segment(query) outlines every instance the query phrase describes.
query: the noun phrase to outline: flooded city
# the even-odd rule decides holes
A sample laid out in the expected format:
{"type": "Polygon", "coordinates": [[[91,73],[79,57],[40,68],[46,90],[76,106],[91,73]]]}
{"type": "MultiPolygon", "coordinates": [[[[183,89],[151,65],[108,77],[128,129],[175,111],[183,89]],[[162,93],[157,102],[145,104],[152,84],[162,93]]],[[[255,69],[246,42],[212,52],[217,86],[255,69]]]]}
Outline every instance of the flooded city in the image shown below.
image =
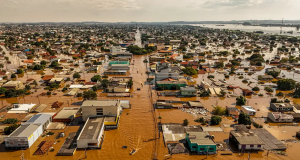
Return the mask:
{"type": "MultiPolygon", "coordinates": [[[[298,149],[300,142],[300,21],[283,19],[277,20],[243,20],[221,21],[217,20],[201,21],[167,21],[143,22],[131,20],[119,21],[90,21],[86,18],[80,22],[43,21],[34,23],[20,23],[0,20],[0,160],[60,160],[129,159],[137,160],[146,159],[161,160],[212,159],[216,160],[245,159],[299,160],[298,149]]],[[[90,17],[85,13],[90,11],[94,14],[98,12],[94,7],[107,11],[106,15],[115,17],[115,13],[110,11],[112,6],[120,8],[122,17],[127,17],[127,13],[135,9],[134,17],[142,17],[153,8],[147,3],[148,9],[140,13],[139,3],[134,1],[96,3],[95,1],[81,2],[82,16],[90,17]]],[[[233,2],[207,2],[188,5],[182,2],[170,5],[175,8],[182,4],[191,10],[198,10],[197,5],[220,10],[224,7],[233,6],[233,2]]],[[[74,7],[77,3],[69,1],[55,1],[48,5],[59,4],[74,7]]],[[[247,4],[240,2],[238,6],[268,5],[264,1],[255,3],[247,4]]],[[[16,2],[5,2],[7,6],[12,3],[19,7],[24,2],[16,2]]],[[[69,9],[56,8],[58,13],[63,9],[68,17],[69,9]]],[[[160,11],[155,11],[156,17],[163,17],[160,11]]],[[[168,8],[161,3],[161,9],[168,8]]],[[[41,0],[37,6],[45,2],[41,0]]],[[[208,8],[206,12],[213,13],[208,8]]],[[[49,14],[46,8],[45,13],[49,14]]]]}

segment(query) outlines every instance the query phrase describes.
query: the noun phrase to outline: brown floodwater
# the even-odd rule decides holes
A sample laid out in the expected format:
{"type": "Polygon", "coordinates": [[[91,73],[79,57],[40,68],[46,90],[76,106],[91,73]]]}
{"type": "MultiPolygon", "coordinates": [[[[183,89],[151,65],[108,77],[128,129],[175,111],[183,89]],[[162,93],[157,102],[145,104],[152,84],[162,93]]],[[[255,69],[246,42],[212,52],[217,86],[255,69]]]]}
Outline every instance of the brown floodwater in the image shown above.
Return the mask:
{"type": "MultiPolygon", "coordinates": [[[[131,65],[130,74],[133,78],[134,84],[132,90],[132,97],[123,97],[117,99],[126,100],[130,100],[132,109],[124,109],[121,116],[119,128],[115,130],[105,131],[105,138],[101,150],[91,150],[87,151],[87,159],[131,159],[135,160],[156,158],[159,159],[164,159],[165,155],[168,155],[168,150],[164,144],[162,133],[158,133],[157,128],[158,117],[162,116],[161,123],[182,123],[184,119],[188,119],[191,125],[198,125],[199,123],[194,122],[195,117],[178,109],[164,109],[153,111],[153,104],[158,99],[168,99],[186,101],[193,101],[197,100],[202,102],[205,108],[211,111],[214,104],[222,107],[231,106],[236,106],[235,101],[235,97],[227,98],[212,97],[206,98],[195,97],[189,98],[184,98],[157,96],[156,91],[152,90],[150,85],[140,85],[146,81],[147,76],[146,71],[146,64],[142,62],[146,56],[134,56],[134,65],[131,65]],[[138,151],[133,155],[128,155],[133,148],[138,151]],[[122,146],[128,146],[128,149],[122,149],[122,146]],[[138,92],[137,88],[142,88],[138,92]]],[[[83,100],[78,98],[62,96],[61,88],[55,91],[56,95],[36,97],[47,90],[39,89],[31,95],[19,98],[2,99],[4,105],[18,102],[23,103],[41,103],[51,105],[53,102],[58,100],[64,103],[63,107],[76,106],[74,103],[83,100]]],[[[82,150],[77,150],[73,156],[63,157],[55,156],[59,149],[62,145],[66,137],[60,139],[60,141],[53,145],[54,151],[44,155],[33,155],[39,143],[44,140],[51,141],[55,141],[55,135],[47,137],[40,137],[36,143],[29,149],[24,150],[25,159],[36,160],[44,159],[47,160],[55,160],[72,159],[77,160],[85,157],[85,152],[82,150]]],[[[289,143],[289,147],[287,150],[287,156],[280,156],[271,152],[267,158],[266,152],[252,153],[250,159],[270,159],[274,160],[289,159],[299,159],[297,152],[299,146],[300,148],[300,143],[289,143]]],[[[247,97],[247,105],[250,105],[259,110],[256,117],[267,116],[270,98],[266,95],[263,97],[255,96],[247,97]]],[[[290,126],[285,127],[281,127],[265,125],[264,127],[270,131],[274,136],[283,140],[292,138],[298,128],[290,126]]],[[[2,146],[0,153],[0,159],[10,160],[19,159],[22,151],[6,151],[2,146]]],[[[224,156],[220,155],[223,151],[215,155],[208,156],[208,159],[248,159],[248,154],[241,155],[235,154],[228,156],[224,156]]],[[[230,84],[244,88],[252,88],[243,83],[237,76],[231,76],[225,81],[230,84]]],[[[222,141],[228,138],[231,127],[226,128],[221,125],[224,131],[219,133],[210,133],[216,136],[215,141],[222,141]]],[[[171,159],[179,160],[192,159],[203,159],[207,156],[191,155],[182,155],[173,155],[171,159]]],[[[211,83],[207,78],[208,74],[195,76],[196,84],[199,84],[202,79],[211,83]]],[[[76,132],[79,126],[69,126],[64,130],[67,136],[71,132],[76,132]]],[[[232,118],[228,117],[223,117],[222,124],[235,124],[232,118]]],[[[89,81],[95,74],[93,73],[86,73],[81,77],[89,81]]],[[[98,90],[97,99],[114,99],[108,98],[98,90]]],[[[41,75],[28,75],[28,78],[36,79],[37,81],[41,80],[41,75]]],[[[224,79],[224,75],[213,73],[215,80],[224,79]]],[[[54,110],[49,107],[42,112],[56,112],[62,109],[54,110]]],[[[233,93],[240,95],[242,90],[236,88],[233,93]]],[[[244,75],[252,81],[256,81],[254,76],[244,75]]],[[[53,75],[52,71],[45,70],[45,75],[53,75]]],[[[18,78],[18,80],[26,81],[27,75],[18,78]]],[[[54,74],[58,77],[68,77],[71,75],[64,75],[54,74]]],[[[6,113],[0,114],[6,114],[4,118],[14,116],[6,113]]],[[[103,74],[104,69],[100,69],[100,74],[103,74]]],[[[67,81],[66,85],[72,83],[67,81]]],[[[263,90],[259,92],[265,94],[263,90]]],[[[21,116],[25,118],[25,114],[21,116]]],[[[57,133],[60,131],[53,131],[57,133]]]]}

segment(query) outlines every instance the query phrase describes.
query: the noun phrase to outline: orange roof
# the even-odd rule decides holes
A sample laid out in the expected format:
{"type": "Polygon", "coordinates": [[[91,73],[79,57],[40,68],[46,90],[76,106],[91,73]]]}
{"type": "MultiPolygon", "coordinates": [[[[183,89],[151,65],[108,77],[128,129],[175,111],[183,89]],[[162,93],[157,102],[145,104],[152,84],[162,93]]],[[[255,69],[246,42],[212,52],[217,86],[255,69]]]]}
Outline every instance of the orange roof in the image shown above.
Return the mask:
{"type": "Polygon", "coordinates": [[[31,59],[27,60],[22,61],[25,63],[33,63],[33,60],[31,59]]]}
{"type": "Polygon", "coordinates": [[[53,76],[55,75],[46,75],[41,79],[45,81],[50,80],[55,77],[53,76]]]}
{"type": "Polygon", "coordinates": [[[160,81],[176,81],[176,80],[171,78],[167,78],[162,80],[160,81]]]}
{"type": "Polygon", "coordinates": [[[178,54],[174,54],[169,57],[174,58],[178,56],[178,54]]]}

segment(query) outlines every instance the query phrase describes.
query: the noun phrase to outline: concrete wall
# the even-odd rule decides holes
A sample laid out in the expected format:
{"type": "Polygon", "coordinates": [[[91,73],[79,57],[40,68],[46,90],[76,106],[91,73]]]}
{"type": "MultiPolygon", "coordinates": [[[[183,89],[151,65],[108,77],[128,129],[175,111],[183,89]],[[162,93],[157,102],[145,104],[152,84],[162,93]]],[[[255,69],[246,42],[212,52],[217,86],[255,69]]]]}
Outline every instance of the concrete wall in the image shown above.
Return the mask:
{"type": "MultiPolygon", "coordinates": [[[[246,150],[259,150],[263,149],[263,145],[262,144],[259,148],[259,145],[253,145],[253,147],[250,146],[252,145],[246,145],[245,151],[246,150]]],[[[238,149],[241,150],[242,149],[242,145],[240,144],[239,143],[238,149]]]]}
{"type": "Polygon", "coordinates": [[[97,139],[77,139],[77,148],[89,148],[87,147],[98,148],[100,146],[101,138],[103,134],[104,130],[104,122],[101,127],[101,129],[99,135],[98,134],[97,139]],[[97,143],[97,146],[89,146],[88,143],[97,143]]]}
{"type": "Polygon", "coordinates": [[[118,106],[82,106],[82,117],[85,122],[87,120],[89,116],[97,116],[96,108],[97,109],[98,108],[102,108],[103,110],[103,115],[115,116],[119,116],[120,112],[121,109],[119,103],[118,106]]]}

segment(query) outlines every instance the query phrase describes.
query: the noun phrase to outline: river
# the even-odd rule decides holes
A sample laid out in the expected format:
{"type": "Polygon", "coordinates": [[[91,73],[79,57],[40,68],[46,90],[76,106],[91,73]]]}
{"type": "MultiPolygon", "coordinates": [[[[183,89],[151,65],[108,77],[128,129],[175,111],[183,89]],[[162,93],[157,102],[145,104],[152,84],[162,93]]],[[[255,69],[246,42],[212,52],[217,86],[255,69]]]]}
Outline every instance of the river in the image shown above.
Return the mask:
{"type": "Polygon", "coordinates": [[[289,36],[300,36],[300,30],[295,27],[282,27],[282,32],[282,34],[280,34],[281,28],[281,27],[269,26],[268,27],[264,26],[249,26],[230,24],[224,24],[224,27],[223,25],[213,24],[195,24],[191,26],[199,26],[209,28],[218,29],[222,29],[239,30],[249,32],[258,31],[262,31],[268,34],[269,34],[288,35],[289,36]],[[293,34],[285,33],[289,31],[293,31],[293,34]]]}

